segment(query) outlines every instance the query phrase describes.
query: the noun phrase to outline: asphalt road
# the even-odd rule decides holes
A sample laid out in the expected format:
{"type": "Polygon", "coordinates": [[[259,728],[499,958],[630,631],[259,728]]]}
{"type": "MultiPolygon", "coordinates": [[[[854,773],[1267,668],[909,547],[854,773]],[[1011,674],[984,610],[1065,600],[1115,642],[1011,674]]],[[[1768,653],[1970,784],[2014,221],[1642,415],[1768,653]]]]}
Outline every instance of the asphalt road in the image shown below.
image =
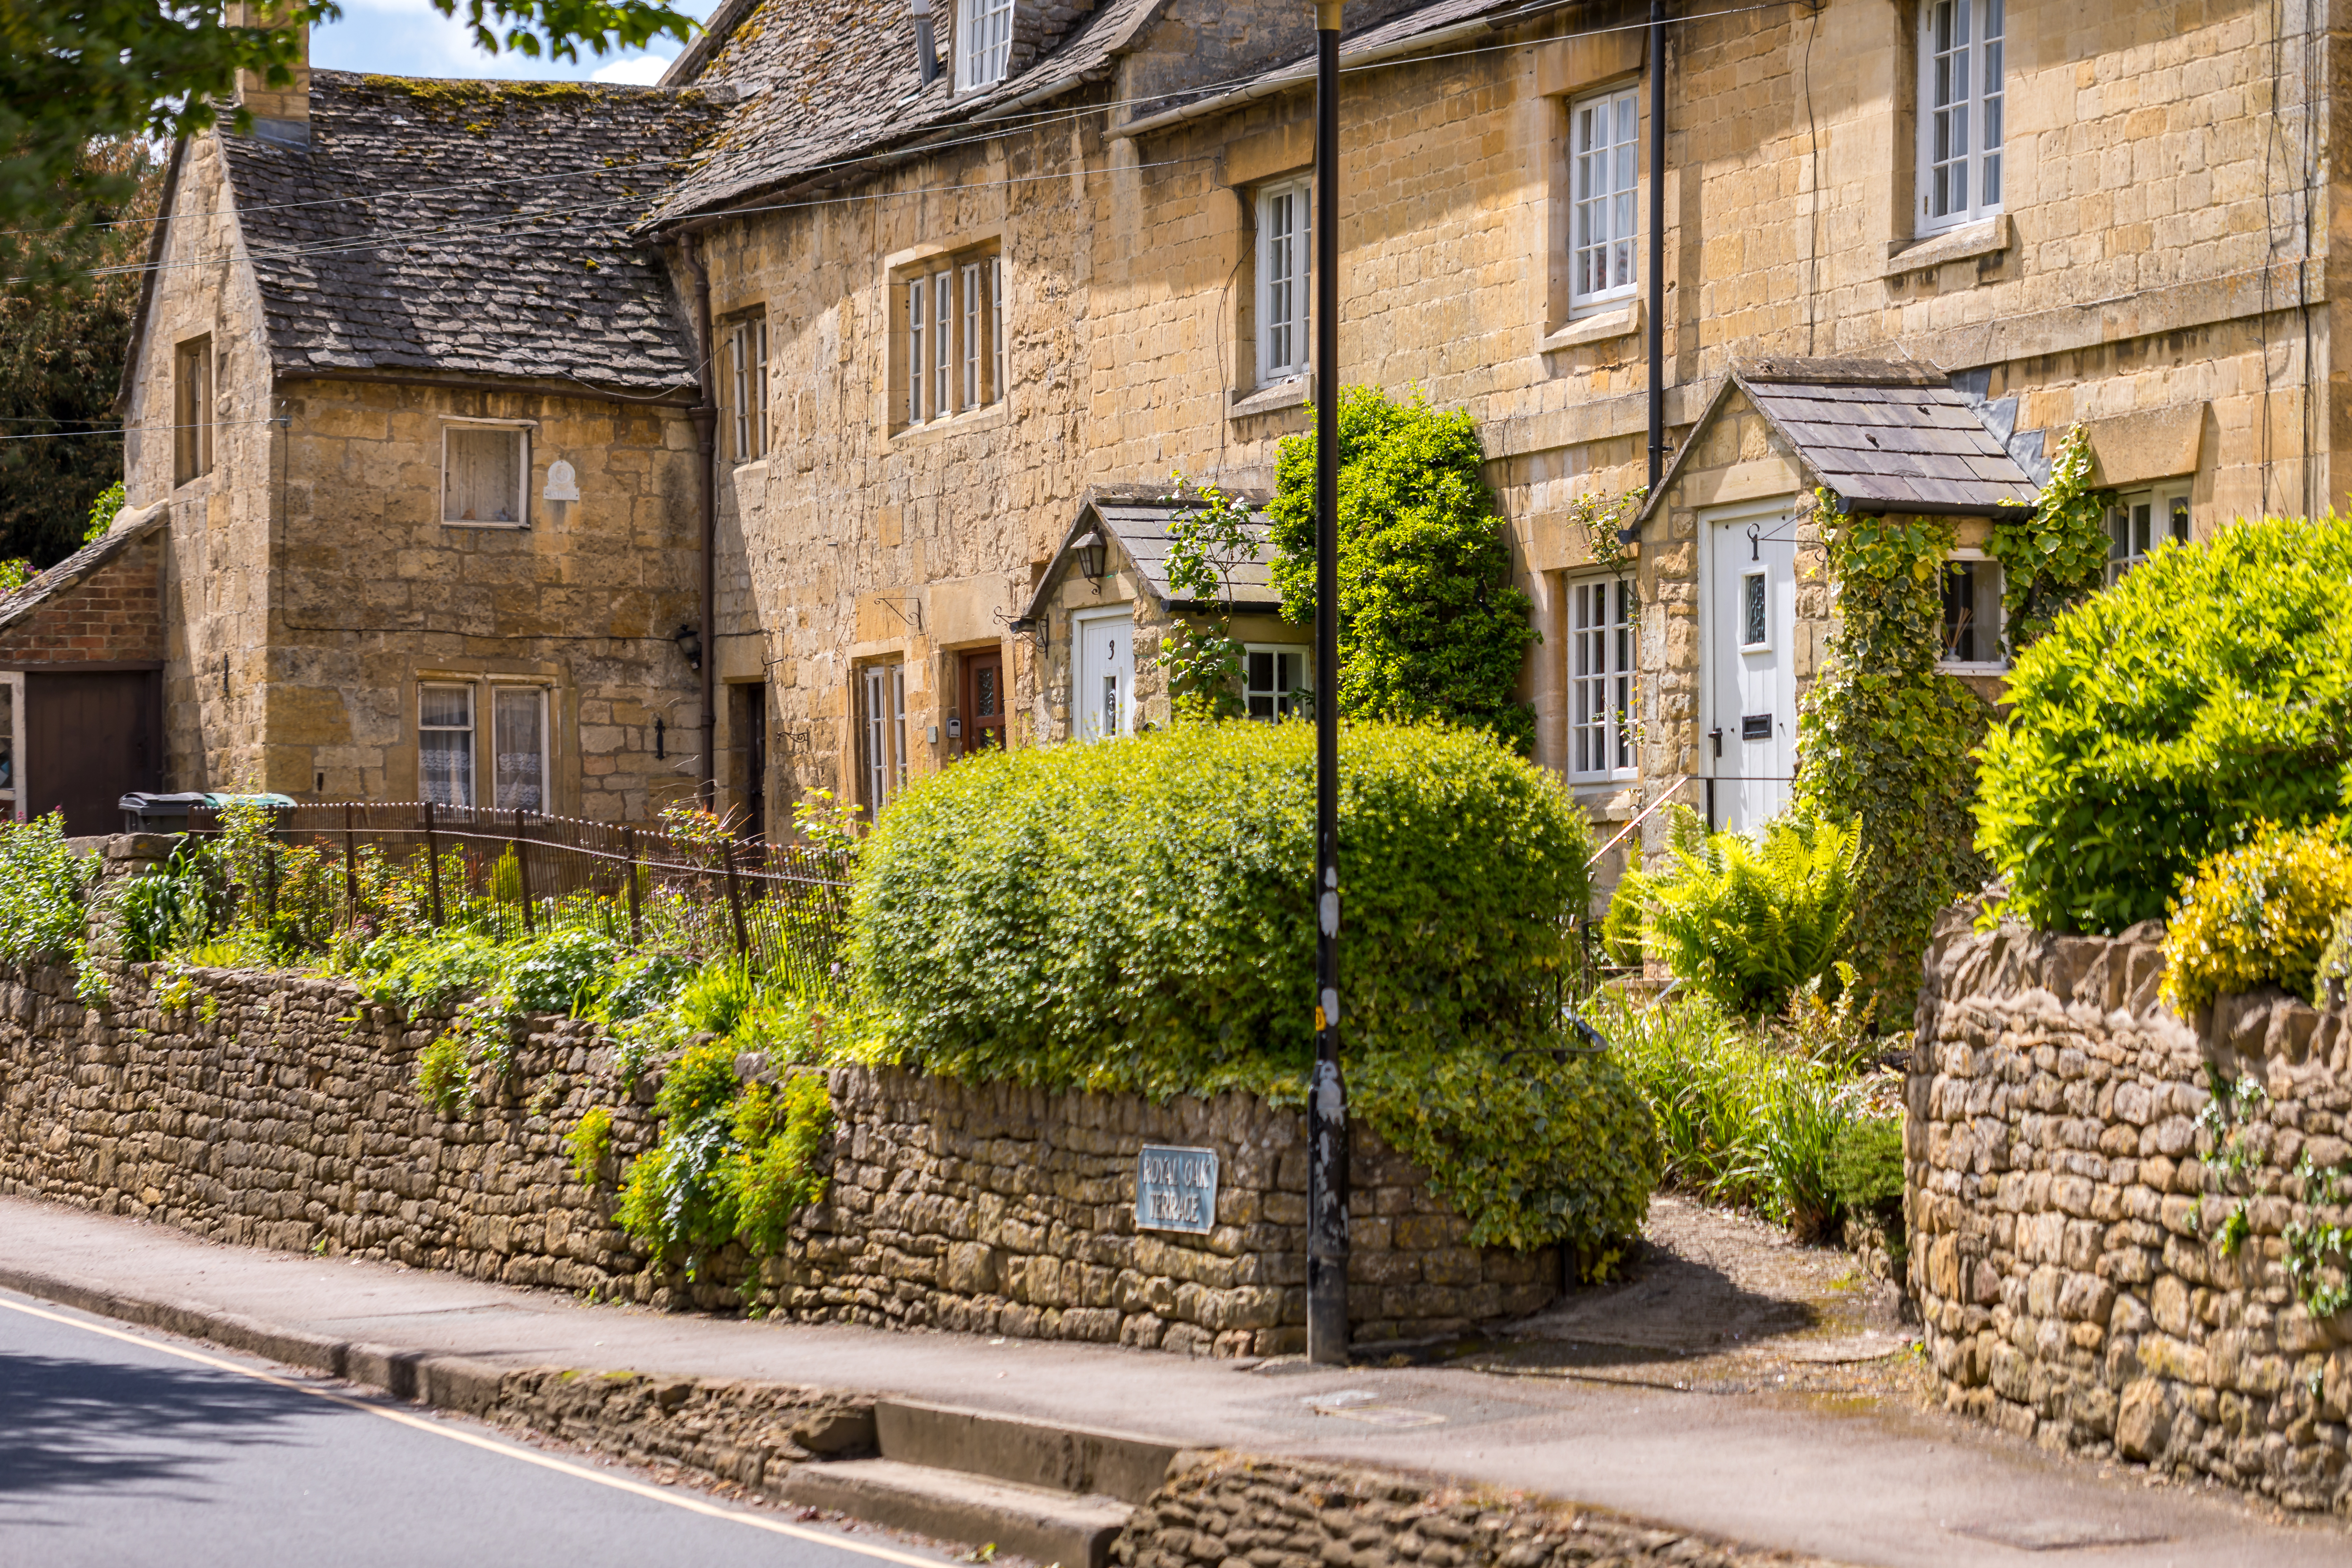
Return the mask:
{"type": "Polygon", "coordinates": [[[848,1541],[775,1514],[732,1509],[702,1494],[510,1443],[486,1427],[352,1394],[324,1380],[90,1321],[77,1313],[0,1294],[0,1568],[330,1565],[499,1563],[504,1568],[599,1563],[706,1567],[875,1568],[939,1561],[892,1546],[848,1541]]]}

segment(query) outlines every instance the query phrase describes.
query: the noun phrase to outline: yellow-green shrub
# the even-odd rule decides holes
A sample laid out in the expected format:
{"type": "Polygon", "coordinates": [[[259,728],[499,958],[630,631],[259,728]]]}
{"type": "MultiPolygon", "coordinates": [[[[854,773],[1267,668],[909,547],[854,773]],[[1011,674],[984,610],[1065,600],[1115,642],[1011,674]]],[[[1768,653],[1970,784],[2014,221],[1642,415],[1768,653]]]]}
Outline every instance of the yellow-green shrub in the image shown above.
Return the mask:
{"type": "Polygon", "coordinates": [[[2242,994],[2269,983],[2310,996],[2338,913],[2352,906],[2352,850],[2343,844],[2333,818],[2317,828],[2296,830],[2263,824],[2251,844],[2209,857],[2200,864],[2172,908],[2165,947],[2166,973],[2162,988],[2167,1004],[2184,1016],[2224,994],[2242,994]]]}

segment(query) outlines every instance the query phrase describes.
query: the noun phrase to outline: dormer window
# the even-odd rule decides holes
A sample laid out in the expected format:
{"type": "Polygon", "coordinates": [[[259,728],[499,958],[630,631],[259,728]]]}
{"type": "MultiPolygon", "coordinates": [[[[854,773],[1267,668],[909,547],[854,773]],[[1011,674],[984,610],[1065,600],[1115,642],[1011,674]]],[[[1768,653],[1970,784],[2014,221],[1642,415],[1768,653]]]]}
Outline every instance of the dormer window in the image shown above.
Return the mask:
{"type": "Polygon", "coordinates": [[[1008,65],[1014,0],[959,0],[956,37],[957,91],[961,92],[995,83],[1004,77],[1008,65]]]}

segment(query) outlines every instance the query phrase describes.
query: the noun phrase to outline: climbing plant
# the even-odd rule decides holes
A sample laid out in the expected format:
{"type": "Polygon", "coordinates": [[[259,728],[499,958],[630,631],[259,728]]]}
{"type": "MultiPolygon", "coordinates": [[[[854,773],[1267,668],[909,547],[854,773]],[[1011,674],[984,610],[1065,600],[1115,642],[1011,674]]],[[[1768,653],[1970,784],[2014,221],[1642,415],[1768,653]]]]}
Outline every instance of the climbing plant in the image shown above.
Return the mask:
{"type": "Polygon", "coordinates": [[[2116,503],[2116,491],[2093,488],[2090,481],[2093,457],[2085,427],[2076,424],[2062,440],[2036,507],[1999,517],[1985,550],[2004,570],[2003,613],[2009,651],[2013,655],[2044,634],[2058,614],[2101,588],[2108,558],[2107,512],[2116,503]]]}
{"type": "MultiPolygon", "coordinates": [[[[1168,525],[1169,546],[1165,567],[1174,600],[1222,605],[1222,613],[1178,617],[1171,634],[1162,637],[1159,661],[1168,671],[1172,710],[1178,721],[1209,721],[1243,715],[1246,710],[1243,689],[1244,646],[1231,634],[1234,571],[1256,558],[1257,542],[1249,526],[1249,507],[1214,487],[1202,487],[1197,493],[1205,505],[1176,509],[1168,525]]],[[[1181,471],[1171,475],[1171,503],[1185,500],[1186,479],[1181,471]]]]}
{"type": "Polygon", "coordinates": [[[1613,496],[1597,491],[1575,497],[1568,506],[1569,525],[1583,532],[1593,564],[1622,577],[1632,570],[1631,542],[1623,538],[1624,528],[1638,514],[1649,492],[1646,485],[1613,496]]]}
{"type": "Polygon", "coordinates": [[[1796,805],[1825,821],[1859,821],[1865,856],[1856,879],[1849,948],[1862,982],[1878,996],[1882,1018],[1906,1018],[1916,999],[1920,961],[1935,913],[1961,890],[1981,885],[1987,867],[1974,847],[1975,749],[1986,730],[1990,709],[1969,686],[1937,668],[1942,647],[1941,569],[1954,540],[1948,519],[1844,515],[1839,499],[1824,489],[1814,495],[1842,618],[1829,643],[1827,668],[1807,693],[1801,713],[1796,805]]]}
{"type": "MultiPolygon", "coordinates": [[[[1372,386],[1345,389],[1339,411],[1338,699],[1343,717],[1405,722],[1436,719],[1486,731],[1523,755],[1533,748],[1534,712],[1516,696],[1525,649],[1539,637],[1530,622],[1531,601],[1514,583],[1509,544],[1482,468],[1484,455],[1468,413],[1433,409],[1420,394],[1401,404],[1372,386]]],[[[1271,569],[1286,620],[1310,622],[1316,611],[1316,439],[1311,434],[1284,440],[1278,457],[1276,494],[1267,511],[1276,556],[1271,569]]]]}

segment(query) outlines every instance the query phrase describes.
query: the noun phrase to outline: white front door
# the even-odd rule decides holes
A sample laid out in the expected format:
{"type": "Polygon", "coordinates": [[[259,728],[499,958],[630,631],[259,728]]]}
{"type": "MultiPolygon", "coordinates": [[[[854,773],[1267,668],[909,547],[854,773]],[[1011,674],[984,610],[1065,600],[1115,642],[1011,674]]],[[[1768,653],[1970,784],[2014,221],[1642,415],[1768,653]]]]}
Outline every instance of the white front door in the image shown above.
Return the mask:
{"type": "Polygon", "coordinates": [[[1073,616],[1076,672],[1072,698],[1072,734],[1079,741],[1096,741],[1133,732],[1132,689],[1133,685],[1132,613],[1124,610],[1073,616]]]}
{"type": "Polygon", "coordinates": [[[1705,671],[1700,763],[1715,828],[1752,832],[1784,807],[1790,796],[1797,729],[1792,654],[1796,629],[1793,519],[1787,503],[1710,515],[1705,523],[1706,616],[1700,638],[1705,671]]]}

